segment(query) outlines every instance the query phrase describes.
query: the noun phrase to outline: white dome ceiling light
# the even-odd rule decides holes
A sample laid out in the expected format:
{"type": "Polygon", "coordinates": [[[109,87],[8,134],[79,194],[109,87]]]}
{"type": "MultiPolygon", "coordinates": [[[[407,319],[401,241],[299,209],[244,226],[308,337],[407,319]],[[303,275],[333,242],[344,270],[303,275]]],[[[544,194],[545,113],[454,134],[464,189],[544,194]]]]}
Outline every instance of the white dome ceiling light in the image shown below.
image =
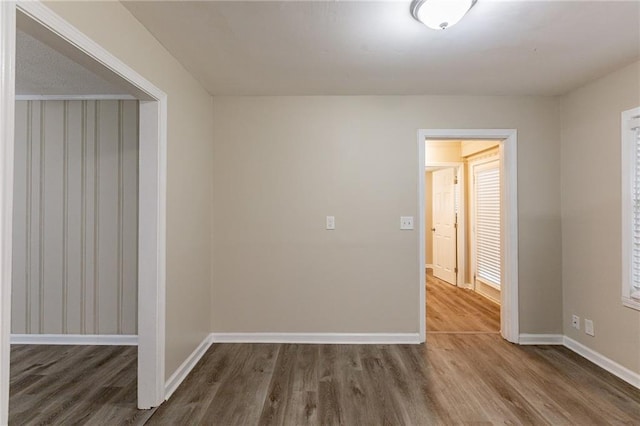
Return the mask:
{"type": "Polygon", "coordinates": [[[411,4],[411,13],[415,19],[421,22],[430,28],[438,30],[443,30],[452,26],[459,22],[465,15],[475,4],[478,0],[414,0],[411,4]]]}

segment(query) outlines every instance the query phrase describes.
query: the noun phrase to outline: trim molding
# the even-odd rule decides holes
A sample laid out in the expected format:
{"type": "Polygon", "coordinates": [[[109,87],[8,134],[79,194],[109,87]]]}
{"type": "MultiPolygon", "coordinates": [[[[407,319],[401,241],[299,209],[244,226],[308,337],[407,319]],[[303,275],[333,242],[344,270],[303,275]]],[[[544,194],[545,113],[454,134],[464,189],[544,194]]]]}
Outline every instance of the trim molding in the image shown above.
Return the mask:
{"type": "Polygon", "coordinates": [[[420,344],[420,337],[418,333],[212,333],[210,336],[212,342],[217,343],[287,343],[310,344],[420,344]]]}
{"type": "Polygon", "coordinates": [[[640,374],[633,371],[621,365],[601,354],[593,350],[571,338],[564,336],[563,341],[564,346],[621,379],[639,389],[640,389],[640,374]]]}
{"type": "Polygon", "coordinates": [[[640,310],[640,300],[630,298],[633,291],[634,276],[633,259],[633,249],[634,245],[633,236],[634,208],[632,195],[634,190],[633,185],[633,177],[637,172],[635,162],[635,155],[631,155],[636,151],[636,139],[635,130],[636,122],[640,116],[640,107],[621,112],[621,186],[622,212],[621,218],[622,252],[622,283],[621,287],[622,305],[631,309],[640,310]]]}
{"type": "Polygon", "coordinates": [[[134,96],[125,94],[121,95],[104,95],[106,94],[99,95],[94,95],[15,95],[15,101],[35,101],[58,100],[138,100],[134,96]]]}
{"type": "Polygon", "coordinates": [[[518,344],[523,345],[563,345],[564,340],[564,336],[561,334],[520,334],[518,344]]]}
{"type": "Polygon", "coordinates": [[[213,342],[212,339],[212,335],[207,335],[197,347],[168,379],[165,385],[165,399],[167,401],[192,370],[209,348],[213,342]]]}
{"type": "Polygon", "coordinates": [[[14,141],[15,50],[16,30],[16,10],[14,1],[0,1],[0,425],[6,425],[8,420],[10,369],[10,344],[9,340],[11,316],[12,238],[14,141]]]}
{"type": "Polygon", "coordinates": [[[103,345],[126,346],[138,346],[138,335],[92,335],[70,334],[12,334],[10,338],[10,344],[17,344],[46,345],[103,345]]]}

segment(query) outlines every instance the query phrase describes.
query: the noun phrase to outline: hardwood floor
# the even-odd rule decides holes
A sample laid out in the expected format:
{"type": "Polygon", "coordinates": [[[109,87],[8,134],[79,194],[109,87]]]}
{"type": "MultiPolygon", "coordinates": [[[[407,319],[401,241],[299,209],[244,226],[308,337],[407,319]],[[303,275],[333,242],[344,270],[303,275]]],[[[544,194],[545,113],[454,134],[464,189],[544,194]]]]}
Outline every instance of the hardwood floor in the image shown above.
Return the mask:
{"type": "Polygon", "coordinates": [[[480,296],[430,278],[428,287],[428,326],[427,345],[309,345],[287,344],[215,344],[207,352],[172,397],[154,412],[135,410],[135,376],[136,350],[132,347],[12,346],[10,424],[76,424],[99,425],[139,424],[161,425],[413,425],[504,424],[561,425],[598,425],[619,424],[640,425],[640,391],[562,346],[519,346],[508,343],[499,336],[499,307],[480,296]]]}
{"type": "Polygon", "coordinates": [[[216,344],[211,348],[169,401],[159,408],[147,423],[151,425],[379,425],[383,424],[406,425],[467,424],[474,423],[497,424],[544,424],[559,425],[640,424],[640,391],[613,376],[565,348],[549,346],[518,346],[507,343],[496,334],[429,334],[427,345],[304,345],[282,344],[216,344]]]}
{"type": "Polygon", "coordinates": [[[137,347],[127,346],[73,346],[11,345],[11,368],[9,414],[9,425],[54,424],[58,425],[77,424],[97,425],[144,424],[154,411],[136,409],[137,388],[137,347]]]}
{"type": "Polygon", "coordinates": [[[500,329],[500,306],[486,298],[470,290],[459,288],[434,277],[432,269],[427,269],[427,294],[426,298],[427,324],[427,332],[493,332],[498,333],[500,329]]]}
{"type": "Polygon", "coordinates": [[[507,343],[496,334],[429,333],[427,345],[301,345],[279,344],[215,344],[205,355],[169,401],[153,412],[135,410],[135,347],[13,346],[10,421],[11,425],[54,424],[118,425],[126,424],[177,425],[377,425],[427,425],[485,423],[573,425],[640,424],[640,391],[613,376],[565,348],[554,346],[518,346],[507,343]]]}
{"type": "Polygon", "coordinates": [[[200,424],[213,425],[371,425],[514,424],[586,425],[599,424],[640,424],[640,391],[563,347],[553,346],[519,346],[508,343],[499,336],[500,310],[498,305],[473,292],[462,290],[431,277],[428,286],[428,336],[426,345],[303,345],[281,344],[217,344],[212,346],[171,399],[158,409],[148,421],[150,425],[200,424]]]}

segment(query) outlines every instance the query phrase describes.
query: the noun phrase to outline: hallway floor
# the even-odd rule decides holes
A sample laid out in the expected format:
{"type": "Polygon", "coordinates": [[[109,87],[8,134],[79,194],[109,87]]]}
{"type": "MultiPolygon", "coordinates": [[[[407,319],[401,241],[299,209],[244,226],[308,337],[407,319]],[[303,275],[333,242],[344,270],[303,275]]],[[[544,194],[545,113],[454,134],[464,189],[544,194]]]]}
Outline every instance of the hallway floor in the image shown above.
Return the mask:
{"type": "Polygon", "coordinates": [[[458,288],[433,276],[433,269],[427,269],[427,291],[426,300],[427,322],[426,320],[427,333],[468,333],[472,332],[483,333],[500,333],[500,306],[492,301],[478,294],[471,290],[458,288]]]}

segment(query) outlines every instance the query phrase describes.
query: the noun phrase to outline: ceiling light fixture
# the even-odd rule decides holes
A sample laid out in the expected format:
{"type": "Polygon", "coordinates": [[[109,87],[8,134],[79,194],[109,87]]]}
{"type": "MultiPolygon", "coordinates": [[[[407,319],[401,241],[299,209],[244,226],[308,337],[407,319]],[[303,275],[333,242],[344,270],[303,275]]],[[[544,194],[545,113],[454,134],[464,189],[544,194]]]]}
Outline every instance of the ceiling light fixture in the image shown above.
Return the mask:
{"type": "Polygon", "coordinates": [[[430,28],[438,30],[443,30],[452,26],[459,22],[465,15],[475,4],[478,0],[413,0],[411,4],[411,13],[415,19],[421,22],[430,28]]]}

